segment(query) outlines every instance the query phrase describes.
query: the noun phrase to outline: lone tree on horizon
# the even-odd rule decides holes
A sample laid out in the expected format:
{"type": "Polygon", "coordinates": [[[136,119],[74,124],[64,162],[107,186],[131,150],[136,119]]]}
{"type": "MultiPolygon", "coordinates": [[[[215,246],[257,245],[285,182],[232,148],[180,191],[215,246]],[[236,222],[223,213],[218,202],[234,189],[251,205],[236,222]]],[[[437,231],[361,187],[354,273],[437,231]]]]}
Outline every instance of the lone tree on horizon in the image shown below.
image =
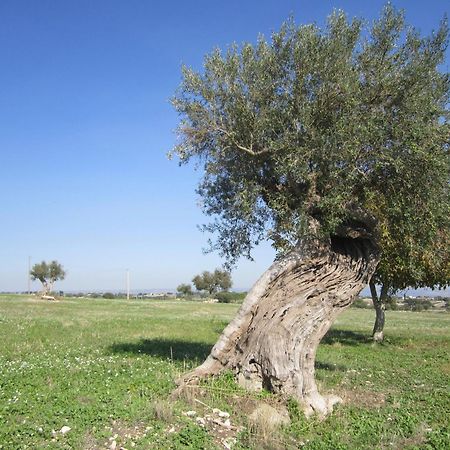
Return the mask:
{"type": "Polygon", "coordinates": [[[270,240],[277,251],[277,259],[251,289],[235,318],[225,329],[205,362],[182,380],[187,383],[230,369],[240,384],[252,389],[264,388],[297,398],[302,404],[306,414],[328,414],[338,398],[318,393],[314,377],[314,364],[317,347],[338,314],[350,305],[375,272],[381,256],[389,247],[386,236],[403,236],[406,244],[431,247],[449,216],[449,76],[437,69],[444,60],[449,31],[445,20],[430,37],[421,37],[417,31],[405,25],[404,15],[388,4],[377,21],[367,28],[360,19],[350,20],[340,11],[330,15],[324,30],[315,25],[297,26],[290,20],[267,41],[261,36],[256,44],[233,45],[224,52],[217,50],[206,56],[202,73],[183,67],[183,81],[172,102],[180,116],[179,141],[173,151],[183,164],[195,159],[205,172],[198,189],[205,213],[215,219],[203,228],[218,238],[212,245],[232,265],[241,256],[250,257],[252,248],[264,239],[270,240]]]}
{"type": "Polygon", "coordinates": [[[30,273],[32,280],[39,280],[42,284],[43,288],[42,295],[48,295],[53,289],[54,283],[59,280],[64,280],[66,273],[63,268],[62,265],[55,260],[54,260],[49,263],[43,261],[40,263],[36,263],[31,269],[30,273]]]}

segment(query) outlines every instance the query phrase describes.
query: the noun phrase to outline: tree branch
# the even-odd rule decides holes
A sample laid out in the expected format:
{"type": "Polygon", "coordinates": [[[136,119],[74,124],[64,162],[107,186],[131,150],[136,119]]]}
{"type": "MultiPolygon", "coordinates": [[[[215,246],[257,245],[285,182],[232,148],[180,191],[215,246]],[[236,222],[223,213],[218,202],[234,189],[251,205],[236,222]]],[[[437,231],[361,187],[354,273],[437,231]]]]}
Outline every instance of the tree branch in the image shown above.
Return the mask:
{"type": "Polygon", "coordinates": [[[222,133],[230,139],[236,148],[251,155],[252,156],[258,156],[267,153],[271,150],[267,149],[260,150],[255,151],[253,148],[253,136],[251,133],[251,142],[249,147],[246,147],[238,143],[234,137],[232,133],[229,132],[223,128],[215,126],[215,130],[222,133]]]}

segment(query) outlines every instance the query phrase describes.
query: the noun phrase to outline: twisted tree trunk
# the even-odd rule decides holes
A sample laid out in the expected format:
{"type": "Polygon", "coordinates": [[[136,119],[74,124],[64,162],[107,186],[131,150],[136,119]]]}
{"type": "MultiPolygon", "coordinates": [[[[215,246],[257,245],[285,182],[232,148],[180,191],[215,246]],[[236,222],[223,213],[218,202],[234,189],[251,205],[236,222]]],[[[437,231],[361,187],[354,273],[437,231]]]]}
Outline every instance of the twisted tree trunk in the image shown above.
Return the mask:
{"type": "Polygon", "coordinates": [[[297,398],[303,404],[306,415],[315,413],[326,415],[338,400],[335,396],[325,397],[319,394],[314,377],[314,366],[317,347],[337,315],[349,306],[368,281],[376,267],[378,257],[374,246],[369,239],[336,238],[329,242],[305,241],[287,256],[275,262],[259,279],[248,294],[236,316],[225,329],[205,362],[182,379],[180,383],[192,383],[200,378],[216,374],[225,369],[233,370],[239,383],[248,388],[258,390],[262,388],[297,398]]]}

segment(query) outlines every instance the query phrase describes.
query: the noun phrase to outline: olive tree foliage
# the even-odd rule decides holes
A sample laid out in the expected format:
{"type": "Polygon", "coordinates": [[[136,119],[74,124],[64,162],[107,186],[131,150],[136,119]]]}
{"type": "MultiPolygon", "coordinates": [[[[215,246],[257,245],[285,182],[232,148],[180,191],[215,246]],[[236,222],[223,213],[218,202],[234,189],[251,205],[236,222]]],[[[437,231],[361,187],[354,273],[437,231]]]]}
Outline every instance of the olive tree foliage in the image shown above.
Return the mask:
{"type": "Polygon", "coordinates": [[[181,284],[177,287],[177,293],[183,296],[188,296],[192,295],[192,288],[190,284],[183,284],[185,283],[181,284]]]}
{"type": "Polygon", "coordinates": [[[172,153],[178,155],[181,165],[195,159],[205,172],[198,189],[205,213],[213,217],[213,222],[203,227],[217,238],[210,248],[218,250],[232,265],[240,255],[250,257],[253,246],[263,239],[269,239],[280,254],[293,247],[301,237],[312,235],[323,238],[372,221],[377,225],[377,243],[386,256],[377,274],[402,273],[411,255],[438,238],[443,219],[449,215],[449,76],[437,68],[443,62],[448,41],[448,27],[445,19],[430,37],[422,37],[414,28],[406,26],[403,14],[388,4],[379,19],[366,27],[362,19],[349,20],[341,10],[330,15],[325,30],[313,25],[296,26],[291,19],[267,40],[261,36],[255,44],[233,45],[224,52],[218,49],[206,56],[202,73],[184,66],[182,83],[172,102],[180,116],[179,140],[172,153]],[[399,241],[403,244],[400,257],[388,255],[399,241]]]}
{"type": "Polygon", "coordinates": [[[211,295],[219,291],[227,291],[231,288],[232,284],[231,276],[229,272],[222,270],[217,269],[213,272],[205,271],[201,274],[194,277],[192,281],[194,285],[198,291],[207,291],[211,295]]]}
{"type": "Polygon", "coordinates": [[[30,273],[32,280],[38,280],[42,283],[43,289],[43,295],[45,295],[52,291],[54,283],[59,280],[64,280],[66,273],[64,270],[62,265],[55,260],[54,260],[49,263],[43,261],[40,263],[36,263],[31,269],[30,273]]]}

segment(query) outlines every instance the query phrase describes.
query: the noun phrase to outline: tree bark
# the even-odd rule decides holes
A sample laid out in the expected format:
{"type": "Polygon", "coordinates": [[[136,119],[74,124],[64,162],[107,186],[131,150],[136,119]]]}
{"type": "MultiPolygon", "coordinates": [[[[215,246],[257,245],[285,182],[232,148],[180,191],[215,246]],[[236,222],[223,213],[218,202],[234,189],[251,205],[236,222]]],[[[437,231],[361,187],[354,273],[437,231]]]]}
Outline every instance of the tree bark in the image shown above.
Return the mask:
{"type": "Polygon", "coordinates": [[[43,287],[42,294],[44,296],[48,295],[50,292],[50,290],[49,285],[47,281],[41,281],[43,287]]]}
{"type": "Polygon", "coordinates": [[[314,413],[325,416],[339,399],[334,396],[325,397],[319,394],[314,377],[314,366],[317,347],[338,314],[351,304],[361,290],[368,282],[378,264],[378,254],[371,240],[362,238],[355,239],[336,237],[325,243],[314,240],[304,241],[292,252],[272,265],[261,277],[249,292],[236,316],[225,329],[205,362],[182,379],[180,383],[194,383],[201,378],[217,374],[225,369],[232,371],[241,385],[253,390],[265,389],[298,399],[304,407],[305,414],[309,416],[314,413]]]}
{"type": "Polygon", "coordinates": [[[372,280],[369,284],[371,292],[372,300],[376,315],[372,336],[374,342],[380,343],[383,342],[384,338],[385,312],[386,307],[387,291],[388,291],[387,286],[385,283],[381,286],[380,296],[378,297],[375,285],[372,280]]]}

